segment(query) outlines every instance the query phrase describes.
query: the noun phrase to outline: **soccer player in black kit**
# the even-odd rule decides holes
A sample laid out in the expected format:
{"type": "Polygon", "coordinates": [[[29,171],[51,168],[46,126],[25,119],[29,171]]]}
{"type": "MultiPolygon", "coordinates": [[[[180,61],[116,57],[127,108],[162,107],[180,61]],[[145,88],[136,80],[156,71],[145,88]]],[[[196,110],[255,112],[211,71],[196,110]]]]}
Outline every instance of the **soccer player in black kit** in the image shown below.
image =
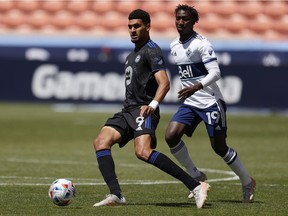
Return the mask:
{"type": "Polygon", "coordinates": [[[202,208],[205,203],[210,186],[208,183],[196,181],[187,173],[166,156],[155,150],[156,146],[156,137],[155,133],[159,120],[159,104],[164,98],[170,88],[170,83],[166,72],[166,68],[161,49],[157,44],[150,39],[150,14],[138,8],[130,13],[128,19],[128,30],[132,41],[135,45],[134,49],[127,57],[125,63],[125,86],[126,88],[124,105],[123,109],[112,117],[108,119],[93,143],[100,171],[110,191],[104,200],[94,204],[94,207],[103,206],[122,205],[126,204],[126,200],[123,195],[115,172],[115,165],[111,153],[111,149],[114,144],[118,143],[120,148],[125,146],[130,140],[134,139],[134,143],[135,153],[138,158],[158,168],[179,180],[188,188],[189,192],[188,198],[194,197],[197,208],[202,208]]]}

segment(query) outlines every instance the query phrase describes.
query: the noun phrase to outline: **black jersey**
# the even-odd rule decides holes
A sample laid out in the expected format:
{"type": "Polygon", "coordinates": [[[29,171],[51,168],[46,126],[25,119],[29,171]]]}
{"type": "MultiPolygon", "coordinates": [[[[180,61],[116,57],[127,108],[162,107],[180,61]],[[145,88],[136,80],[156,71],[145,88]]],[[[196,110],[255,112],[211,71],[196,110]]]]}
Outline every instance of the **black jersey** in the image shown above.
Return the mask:
{"type": "Polygon", "coordinates": [[[126,98],[124,102],[124,108],[127,109],[134,108],[142,105],[146,105],[150,103],[153,99],[156,93],[158,85],[153,74],[160,70],[166,69],[161,48],[155,43],[150,39],[147,43],[140,48],[136,49],[127,56],[125,64],[125,84],[126,90],[125,94],[126,98]]]}

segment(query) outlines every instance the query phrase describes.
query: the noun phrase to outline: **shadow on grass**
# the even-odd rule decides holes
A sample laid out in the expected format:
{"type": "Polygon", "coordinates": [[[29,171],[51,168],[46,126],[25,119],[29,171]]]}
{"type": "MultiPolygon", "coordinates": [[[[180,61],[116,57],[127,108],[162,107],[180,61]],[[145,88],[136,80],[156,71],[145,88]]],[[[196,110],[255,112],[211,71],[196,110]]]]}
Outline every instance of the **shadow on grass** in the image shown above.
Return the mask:
{"type": "Polygon", "coordinates": [[[217,202],[224,203],[237,203],[245,205],[261,204],[265,203],[264,202],[260,201],[255,201],[252,203],[244,203],[240,200],[216,200],[218,201],[213,201],[217,203],[217,202]]]}
{"type": "MultiPolygon", "coordinates": [[[[181,202],[183,203],[129,203],[126,205],[137,206],[152,206],[169,207],[178,207],[187,208],[191,208],[191,206],[196,206],[195,202],[190,203],[186,202],[181,202]]],[[[264,202],[259,201],[255,201],[252,203],[244,203],[240,200],[216,200],[214,201],[208,201],[203,208],[212,208],[214,202],[215,203],[228,203],[235,204],[248,205],[259,204],[263,204],[264,202]]]]}
{"type": "MultiPolygon", "coordinates": [[[[196,208],[196,204],[192,202],[193,203],[184,202],[186,203],[182,202],[184,203],[130,203],[126,205],[143,206],[150,206],[167,207],[174,207],[179,208],[177,207],[186,208],[191,208],[191,206],[196,208]]],[[[212,204],[210,203],[206,203],[204,207],[204,208],[208,208],[212,206],[212,204]]]]}

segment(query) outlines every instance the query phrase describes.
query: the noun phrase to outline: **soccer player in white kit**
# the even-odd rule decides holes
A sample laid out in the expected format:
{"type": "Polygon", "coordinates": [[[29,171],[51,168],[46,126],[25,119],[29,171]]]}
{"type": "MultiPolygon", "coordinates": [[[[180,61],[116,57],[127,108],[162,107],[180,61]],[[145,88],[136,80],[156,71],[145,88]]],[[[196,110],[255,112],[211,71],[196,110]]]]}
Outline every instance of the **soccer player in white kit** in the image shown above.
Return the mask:
{"type": "Polygon", "coordinates": [[[227,146],[226,141],[227,132],[226,117],[226,105],[216,81],[220,79],[221,75],[215,52],[210,42],[203,36],[193,30],[193,26],[200,19],[196,9],[187,5],[178,5],[175,10],[175,23],[180,37],[173,41],[170,46],[171,50],[171,54],[178,68],[179,76],[182,88],[178,93],[178,98],[183,101],[178,110],[172,118],[167,128],[165,138],[171,152],[175,157],[187,170],[192,177],[200,181],[208,180],[205,174],[197,169],[190,157],[185,144],[181,137],[185,134],[191,137],[198,124],[203,121],[210,139],[211,145],[216,154],[223,158],[227,164],[239,177],[242,183],[243,195],[243,202],[248,203],[253,202],[256,183],[254,179],[248,175],[236,151],[232,148],[227,146]]]}

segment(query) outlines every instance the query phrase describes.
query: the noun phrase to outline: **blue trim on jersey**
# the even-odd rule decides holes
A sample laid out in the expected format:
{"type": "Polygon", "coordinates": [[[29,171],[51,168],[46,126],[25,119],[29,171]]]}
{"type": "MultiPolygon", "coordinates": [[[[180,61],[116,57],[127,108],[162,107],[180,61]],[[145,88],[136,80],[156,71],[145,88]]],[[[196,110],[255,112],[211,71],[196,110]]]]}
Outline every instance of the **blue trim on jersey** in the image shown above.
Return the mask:
{"type": "Polygon", "coordinates": [[[99,158],[105,156],[111,156],[111,150],[107,149],[105,150],[101,150],[96,152],[96,158],[99,158]]]}
{"type": "Polygon", "coordinates": [[[150,39],[147,43],[148,47],[152,48],[156,48],[157,46],[157,44],[151,40],[150,39]]]}
{"type": "Polygon", "coordinates": [[[215,58],[212,58],[207,61],[204,62],[204,64],[214,61],[218,61],[217,60],[216,56],[215,58]]]}
{"type": "Polygon", "coordinates": [[[179,75],[181,80],[186,79],[188,79],[202,76],[206,76],[208,73],[207,69],[205,67],[203,62],[199,62],[201,63],[194,63],[178,65],[178,69],[179,75]]]}
{"type": "Polygon", "coordinates": [[[180,45],[181,44],[184,44],[191,40],[191,38],[197,38],[195,36],[198,34],[195,32],[185,41],[184,42],[180,41],[180,37],[179,40],[180,45]]]}
{"type": "Polygon", "coordinates": [[[159,68],[154,70],[153,69],[152,73],[155,73],[161,70],[166,70],[166,68],[159,68]]]}
{"type": "Polygon", "coordinates": [[[146,119],[145,117],[144,123],[145,121],[144,126],[146,128],[151,129],[152,121],[151,115],[149,115],[146,119]]]}
{"type": "Polygon", "coordinates": [[[161,152],[153,151],[150,156],[148,160],[149,163],[154,164],[156,160],[160,153],[161,152]]]}

